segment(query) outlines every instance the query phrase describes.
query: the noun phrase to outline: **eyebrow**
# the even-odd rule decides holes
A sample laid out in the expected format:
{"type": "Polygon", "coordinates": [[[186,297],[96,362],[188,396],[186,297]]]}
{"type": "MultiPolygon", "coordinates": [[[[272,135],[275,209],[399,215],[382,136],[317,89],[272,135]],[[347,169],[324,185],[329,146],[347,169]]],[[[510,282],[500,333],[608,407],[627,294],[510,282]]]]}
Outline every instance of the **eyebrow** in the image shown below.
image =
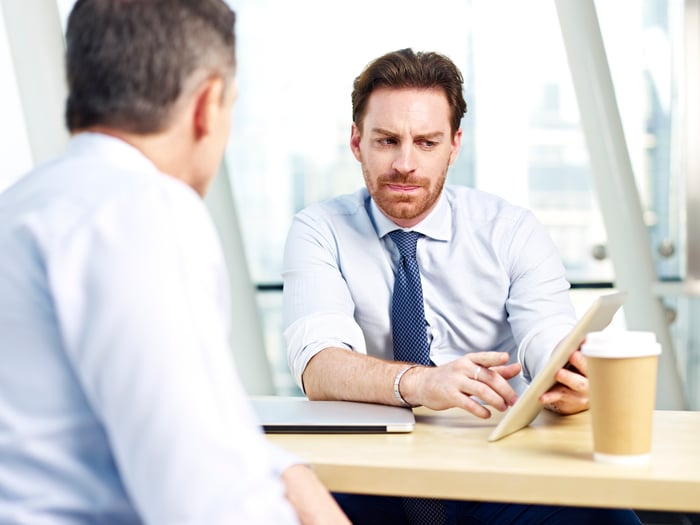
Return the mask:
{"type": "MultiPolygon", "coordinates": [[[[436,132],[422,133],[418,134],[415,138],[428,139],[428,140],[435,139],[439,139],[444,137],[445,133],[441,131],[434,131],[436,132]]],[[[397,133],[381,128],[373,128],[370,132],[377,134],[394,137],[398,135],[397,133]]]]}

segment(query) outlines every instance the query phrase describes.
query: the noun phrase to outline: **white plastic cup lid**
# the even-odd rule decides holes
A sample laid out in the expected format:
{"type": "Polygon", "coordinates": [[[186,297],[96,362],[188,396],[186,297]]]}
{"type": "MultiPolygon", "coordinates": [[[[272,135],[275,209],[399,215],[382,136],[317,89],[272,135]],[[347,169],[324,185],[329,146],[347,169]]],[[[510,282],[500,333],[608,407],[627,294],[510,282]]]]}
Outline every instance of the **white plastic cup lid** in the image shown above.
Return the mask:
{"type": "Polygon", "coordinates": [[[657,355],[661,353],[661,345],[656,342],[656,337],[654,332],[641,331],[604,331],[600,332],[592,332],[587,335],[585,341],[581,347],[581,351],[583,355],[592,357],[609,358],[620,358],[641,357],[657,355]]]}

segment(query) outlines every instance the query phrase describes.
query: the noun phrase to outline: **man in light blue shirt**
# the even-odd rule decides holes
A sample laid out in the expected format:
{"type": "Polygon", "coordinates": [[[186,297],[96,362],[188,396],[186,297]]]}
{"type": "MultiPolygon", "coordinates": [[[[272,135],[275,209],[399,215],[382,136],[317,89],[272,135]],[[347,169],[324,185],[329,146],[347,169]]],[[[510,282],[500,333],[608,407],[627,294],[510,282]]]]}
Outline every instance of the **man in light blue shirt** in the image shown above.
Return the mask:
{"type": "Polygon", "coordinates": [[[230,315],[227,278],[219,241],[201,198],[217,170],[229,134],[232,105],[236,97],[234,14],[221,0],[78,0],[70,16],[67,30],[68,126],[73,135],[65,155],[33,171],[0,196],[0,524],[240,524],[348,523],[336,503],[307,466],[268,443],[249,407],[228,348],[230,315]]]}
{"type": "MultiPolygon", "coordinates": [[[[407,49],[386,54],[371,63],[354,81],[351,148],[362,168],[366,189],[311,206],[297,214],[289,231],[284,258],[284,314],[289,363],[297,382],[310,399],[341,399],[440,409],[460,407],[483,419],[491,416],[490,408],[502,411],[511,406],[576,321],[568,293],[569,286],[558,253],[541,224],[528,211],[474,189],[445,185],[446,173],[458,154],[462,133],[460,122],[466,110],[461,74],[449,59],[436,53],[416,53],[407,49]],[[420,273],[429,361],[422,365],[394,360],[392,325],[392,292],[401,254],[389,233],[395,230],[418,232],[416,258],[420,273]]],[[[449,501],[446,517],[449,523],[562,523],[639,523],[633,512],[449,501]]],[[[541,397],[543,405],[567,415],[589,408],[585,360],[577,350],[569,361],[576,370],[561,369],[557,374],[558,384],[541,397]]],[[[351,519],[360,523],[405,523],[414,515],[394,500],[338,496],[351,519]]]]}

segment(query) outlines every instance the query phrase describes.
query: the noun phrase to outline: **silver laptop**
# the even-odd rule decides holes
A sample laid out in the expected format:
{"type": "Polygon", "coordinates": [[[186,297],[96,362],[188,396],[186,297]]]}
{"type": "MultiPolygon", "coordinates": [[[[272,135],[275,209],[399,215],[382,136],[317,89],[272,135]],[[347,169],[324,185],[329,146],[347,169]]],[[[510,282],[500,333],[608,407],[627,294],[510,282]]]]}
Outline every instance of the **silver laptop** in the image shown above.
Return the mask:
{"type": "Polygon", "coordinates": [[[310,401],[303,397],[285,396],[250,396],[250,402],[265,432],[272,433],[402,433],[414,431],[415,420],[413,412],[407,408],[367,403],[343,401],[310,401]]]}

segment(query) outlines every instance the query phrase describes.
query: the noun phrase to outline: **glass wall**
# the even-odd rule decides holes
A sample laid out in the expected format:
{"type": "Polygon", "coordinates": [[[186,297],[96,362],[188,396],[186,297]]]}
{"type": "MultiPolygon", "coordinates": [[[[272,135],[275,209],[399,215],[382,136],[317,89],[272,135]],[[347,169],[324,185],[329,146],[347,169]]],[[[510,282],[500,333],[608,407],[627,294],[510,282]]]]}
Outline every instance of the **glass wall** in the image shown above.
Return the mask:
{"type": "MultiPolygon", "coordinates": [[[[605,257],[605,233],[595,199],[585,146],[553,0],[443,0],[436,6],[413,0],[326,2],[318,0],[228,0],[238,13],[240,99],[234,110],[234,137],[227,155],[255,282],[278,284],[283,240],[293,212],[312,202],[354,190],[362,184],[360,170],[348,147],[351,120],[350,95],[353,79],[367,62],[382,53],[403,47],[439,51],[453,58],[464,74],[468,112],[463,122],[464,136],[462,150],[448,180],[490,191],[533,210],[548,228],[558,247],[573,283],[612,282],[612,267],[605,257]]],[[[680,176],[679,70],[682,59],[682,0],[626,0],[596,3],[631,156],[661,279],[678,279],[683,273],[682,216],[683,189],[680,176]]],[[[4,168],[0,180],[0,190],[29,168],[31,162],[3,24],[0,24],[0,69],[5,80],[0,85],[4,124],[0,129],[4,168]]],[[[75,0],[56,0],[63,21],[75,0]]]]}
{"type": "MultiPolygon", "coordinates": [[[[348,147],[351,119],[350,96],[353,79],[369,60],[387,51],[404,47],[439,51],[451,57],[464,72],[468,112],[463,122],[464,136],[462,151],[449,176],[449,182],[477,187],[532,209],[548,228],[561,252],[570,280],[579,284],[613,281],[612,264],[604,257],[606,240],[590,174],[587,154],[553,1],[549,0],[444,0],[437,9],[419,1],[328,3],[309,0],[292,3],[276,0],[240,0],[231,2],[239,13],[240,99],[234,110],[233,140],[228,156],[254,278],[260,282],[280,282],[281,248],[292,214],[309,203],[356,189],[363,183],[360,170],[348,147]]],[[[665,255],[657,255],[660,276],[673,279],[680,276],[678,188],[673,186],[677,101],[677,45],[672,36],[680,21],[682,2],[639,0],[598,4],[600,18],[623,119],[625,131],[653,245],[665,255]]]]}
{"type": "MultiPolygon", "coordinates": [[[[548,229],[560,251],[570,282],[579,287],[613,284],[613,269],[606,255],[606,237],[596,199],[587,154],[553,0],[444,0],[431,4],[411,0],[324,2],[317,0],[228,0],[238,13],[239,100],[234,109],[233,138],[226,155],[253,280],[260,285],[259,302],[263,314],[268,352],[274,363],[280,391],[293,391],[284,362],[279,294],[282,248],[293,213],[310,203],[359,188],[363,182],[360,169],[349,149],[352,81],[368,61],[385,52],[405,47],[439,51],[451,57],[464,72],[468,112],[463,122],[464,138],[460,155],[449,175],[449,182],[487,190],[533,210],[548,229]]],[[[670,281],[684,276],[683,201],[679,98],[682,58],[682,0],[623,0],[596,4],[659,277],[670,281]]],[[[0,145],[3,161],[0,182],[1,191],[32,165],[3,24],[0,22],[0,101],[4,124],[0,128],[0,145]]],[[[700,397],[697,339],[690,323],[696,300],[670,297],[667,301],[678,319],[672,326],[693,399],[700,397]]],[[[75,0],[57,0],[64,21],[75,0]]],[[[589,293],[573,292],[583,309],[591,299],[589,293]]]]}

